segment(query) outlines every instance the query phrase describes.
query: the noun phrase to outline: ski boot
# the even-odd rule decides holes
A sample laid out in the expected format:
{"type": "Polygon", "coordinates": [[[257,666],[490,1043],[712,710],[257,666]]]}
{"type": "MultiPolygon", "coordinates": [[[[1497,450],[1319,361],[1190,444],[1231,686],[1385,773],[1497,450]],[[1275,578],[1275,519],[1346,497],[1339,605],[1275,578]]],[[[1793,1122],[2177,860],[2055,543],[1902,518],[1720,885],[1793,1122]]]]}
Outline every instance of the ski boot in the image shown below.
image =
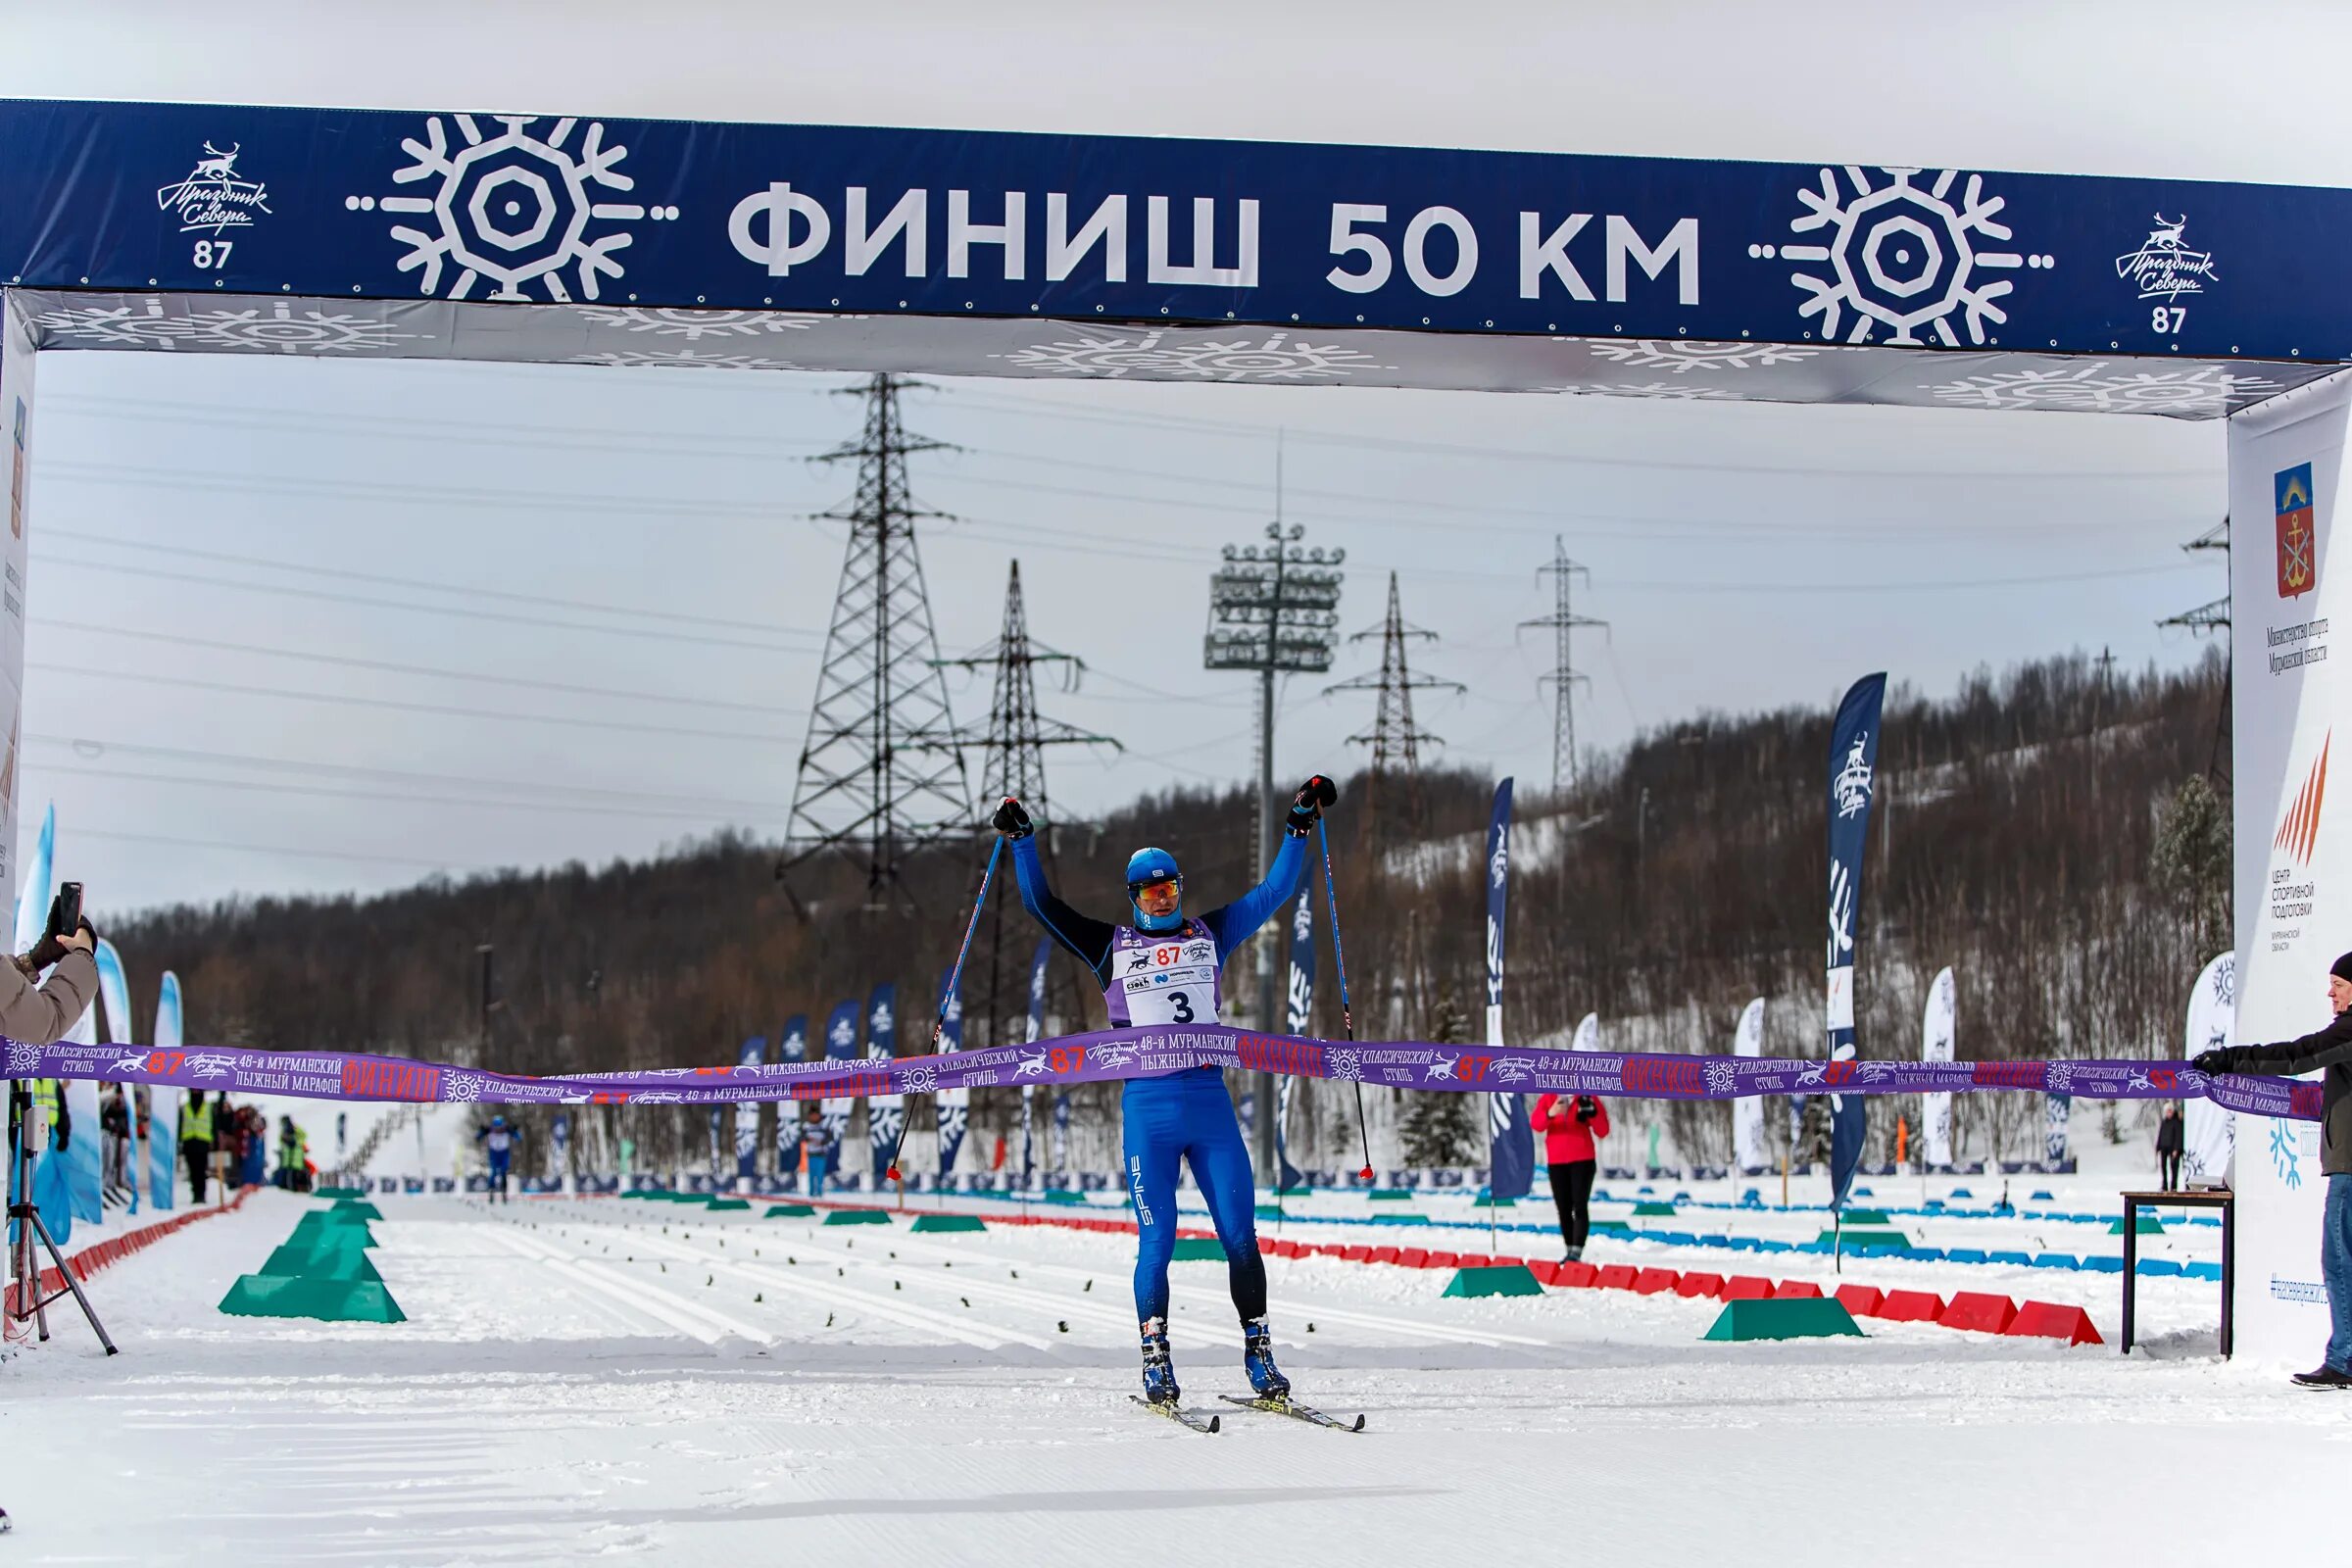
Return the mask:
{"type": "Polygon", "coordinates": [[[1261,1317],[1245,1323],[1245,1366],[1255,1396],[1265,1399],[1287,1399],[1291,1390],[1290,1381],[1280,1372],[1274,1360],[1270,1330],[1266,1319],[1261,1317]]]}
{"type": "Polygon", "coordinates": [[[1572,1246],[1566,1249],[1563,1262],[1574,1263],[1582,1260],[1584,1248],[1572,1246]]]}
{"type": "Polygon", "coordinates": [[[1148,1403],[1173,1405],[1180,1400],[1180,1390],[1173,1368],[1171,1352],[1163,1319],[1154,1318],[1142,1323],[1142,1342],[1144,1396],[1148,1403]]]}

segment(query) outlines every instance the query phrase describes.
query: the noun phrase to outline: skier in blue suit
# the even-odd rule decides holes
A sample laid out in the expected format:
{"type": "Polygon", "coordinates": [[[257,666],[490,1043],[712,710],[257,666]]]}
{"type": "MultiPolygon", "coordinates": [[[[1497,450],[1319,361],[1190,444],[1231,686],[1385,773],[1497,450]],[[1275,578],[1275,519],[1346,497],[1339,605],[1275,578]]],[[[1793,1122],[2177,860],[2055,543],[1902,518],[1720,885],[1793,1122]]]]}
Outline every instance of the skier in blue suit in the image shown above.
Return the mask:
{"type": "MultiPolygon", "coordinates": [[[[1182,879],[1174,857],[1154,847],[1137,851],[1126,868],[1132,924],[1112,924],[1078,913],[1054,894],[1036,845],[1031,819],[1016,799],[1004,799],[993,823],[1009,842],[1023,905],[1055,941],[1089,968],[1103,992],[1112,1028],[1220,1023],[1221,968],[1229,956],[1293,897],[1307,865],[1306,836],[1337,790],[1319,774],[1300,787],[1287,819],[1285,840],[1262,883],[1232,903],[1198,917],[1182,913],[1182,879]]],[[[1254,1184],[1251,1164],[1220,1069],[1204,1066],[1165,1076],[1126,1080],[1122,1090],[1124,1159],[1138,1221],[1139,1252],[1133,1284],[1142,1339],[1144,1396],[1154,1404],[1173,1404],[1180,1398],[1166,1333],[1168,1271],[1176,1238],[1176,1187],[1182,1163],[1188,1158],[1228,1259],[1230,1291],[1244,1330],[1246,1370],[1259,1397],[1286,1398],[1291,1385],[1275,1364],[1267,1319],[1267,1279],[1254,1235],[1254,1184]]]]}
{"type": "Polygon", "coordinates": [[[494,1115],[490,1124],[476,1131],[475,1141],[485,1145],[489,1168],[489,1201],[511,1201],[509,1187],[510,1165],[513,1150],[521,1133],[519,1126],[510,1126],[503,1115],[494,1115]]]}

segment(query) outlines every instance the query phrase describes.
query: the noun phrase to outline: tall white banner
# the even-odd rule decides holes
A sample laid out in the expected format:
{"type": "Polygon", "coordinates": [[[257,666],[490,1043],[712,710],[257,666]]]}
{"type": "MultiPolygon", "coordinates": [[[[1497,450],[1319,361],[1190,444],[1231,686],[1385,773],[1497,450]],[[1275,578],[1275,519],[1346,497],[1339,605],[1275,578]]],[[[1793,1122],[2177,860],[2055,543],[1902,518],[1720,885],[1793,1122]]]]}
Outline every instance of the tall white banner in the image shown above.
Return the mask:
{"type": "MultiPolygon", "coordinates": [[[[2352,946],[2352,839],[2326,788],[2333,719],[2352,696],[2332,639],[2332,621],[2352,615],[2352,561],[2332,558],[2352,375],[2343,374],[2257,405],[2230,420],[2230,484],[2232,664],[2236,1041],[2247,1044],[2279,1042],[2316,1030],[2329,1021],[2326,983],[2331,960],[2352,946]]],[[[2246,1118],[2234,1175],[2238,1197],[2236,1328],[2239,1353],[2307,1367],[2318,1359],[2330,1329],[2319,1262],[2325,1196],[2317,1123],[2246,1118]]]]}
{"type": "Polygon", "coordinates": [[[1591,1053],[1599,1050],[1597,1014],[1588,1013],[1578,1024],[1571,1043],[1571,1050],[1582,1053],[1591,1053]]]}
{"type": "MultiPolygon", "coordinates": [[[[1766,1163],[1763,1149],[1764,1127],[1764,1100],[1759,1097],[1743,1097],[1734,1101],[1734,1159],[1736,1171],[1743,1172],[1762,1169],[1766,1163]]],[[[1736,1056],[1758,1057],[1762,1051],[1765,1003],[1761,998],[1753,1000],[1741,1013],[1737,1029],[1734,1050],[1736,1056]]]]}
{"type": "MultiPolygon", "coordinates": [[[[7,533],[0,536],[0,908],[13,907],[18,883],[17,837],[23,769],[21,755],[29,495],[28,443],[30,438],[35,356],[15,296],[0,290],[0,448],[8,467],[7,533]]],[[[46,915],[46,893],[40,904],[46,915]]]]}
{"type": "MultiPolygon", "coordinates": [[[[1942,968],[1930,988],[1923,1020],[1922,1062],[1947,1062],[1954,1059],[1956,1035],[1956,987],[1952,968],[1942,968]]],[[[1922,1121],[1919,1162],[1924,1169],[1948,1168],[1953,1162],[1951,1134],[1953,1116],[1952,1096],[1946,1092],[1922,1096],[1922,1121]]]]}
{"type": "MultiPolygon", "coordinates": [[[[2183,1056],[2192,1057],[2202,1052],[2235,1044],[2234,1023],[2236,1006],[2235,955],[2227,953],[2213,958],[2198,977],[2187,1009],[2183,1056]]],[[[2183,1173],[2185,1180],[2229,1184],[2232,1179],[2231,1168],[2235,1138],[2235,1114],[2201,1097],[2185,1101],[2183,1173]]]]}

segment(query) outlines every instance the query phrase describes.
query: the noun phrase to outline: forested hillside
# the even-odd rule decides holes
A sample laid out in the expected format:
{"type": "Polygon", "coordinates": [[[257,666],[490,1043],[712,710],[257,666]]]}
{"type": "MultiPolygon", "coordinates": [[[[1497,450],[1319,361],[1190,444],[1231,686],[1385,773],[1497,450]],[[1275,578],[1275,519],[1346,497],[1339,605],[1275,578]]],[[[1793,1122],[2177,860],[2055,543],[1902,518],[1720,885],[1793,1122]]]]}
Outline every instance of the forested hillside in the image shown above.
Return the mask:
{"type": "MultiPolygon", "coordinates": [[[[163,967],[180,974],[191,1042],[388,1052],[529,1072],[718,1062],[798,1012],[817,1026],[835,1002],[899,985],[902,1052],[919,1051],[987,849],[982,836],[919,856],[896,901],[869,906],[860,866],[811,867],[779,884],[774,847],[723,832],[656,860],[444,880],[369,900],[256,900],[144,912],[116,927],[144,1016],[163,967]],[[481,946],[495,956],[493,1005],[481,1008],[481,946]]],[[[1962,1056],[2177,1053],[2188,981],[2229,939],[2227,807],[2205,786],[2226,676],[2218,656],[2183,671],[2116,674],[2080,656],[2038,662],[1931,700],[1896,685],[1886,708],[1857,991],[1864,1054],[1917,1054],[1925,988],[1941,965],[1956,967],[1962,1056]]],[[[1554,1043],[1592,1010],[1612,1050],[1728,1051],[1737,1014],[1752,996],[1769,999],[1768,1054],[1818,1052],[1825,917],[1824,799],[1830,713],[1822,708],[1692,718],[1646,735],[1557,800],[1522,780],[1510,911],[1507,1029],[1513,1041],[1554,1043]]],[[[1403,781],[1346,779],[1331,837],[1359,1035],[1428,1038],[1476,1030],[1483,1000],[1483,892],[1478,861],[1493,780],[1456,771],[1403,781]]],[[[1051,833],[1054,872],[1070,902],[1109,916],[1122,908],[1121,867],[1133,848],[1154,842],[1180,858],[1194,908],[1241,890],[1250,874],[1250,806],[1238,790],[1178,790],[1051,833]]],[[[1026,965],[1038,938],[1003,878],[965,978],[968,1042],[1023,1026],[1026,965]]],[[[1961,1108],[1964,1149],[1977,1155],[2026,1141],[2025,1097],[1982,1097],[1961,1108]]],[[[701,1157],[700,1114],[633,1108],[628,1132],[653,1160],[701,1157]]],[[[1676,1106],[1665,1120],[1687,1157],[1724,1159],[1730,1119],[1722,1106],[1676,1106]]],[[[1077,1161],[1106,1165],[1115,1145],[1115,1089],[1080,1091],[1077,1161]]],[[[1332,1162],[1353,1132],[1338,1095],[1311,1096],[1293,1140],[1332,1162]]],[[[1050,1028],[1099,1027],[1102,1002],[1056,957],[1050,1028]]],[[[1407,1106],[1383,1093],[1374,1106],[1376,1156],[1398,1159],[1407,1106]]],[[[1320,888],[1318,1033],[1341,1028],[1320,888]]],[[[975,1098],[980,1146],[1018,1113],[1007,1089],[975,1098]]],[[[1469,1159],[1468,1118],[1413,1116],[1417,1144],[1459,1124],[1469,1159]]],[[[1228,971],[1233,1005],[1249,1006],[1252,970],[1247,955],[1228,971]]],[[[590,1149],[620,1134],[618,1122],[581,1129],[590,1149]]]]}

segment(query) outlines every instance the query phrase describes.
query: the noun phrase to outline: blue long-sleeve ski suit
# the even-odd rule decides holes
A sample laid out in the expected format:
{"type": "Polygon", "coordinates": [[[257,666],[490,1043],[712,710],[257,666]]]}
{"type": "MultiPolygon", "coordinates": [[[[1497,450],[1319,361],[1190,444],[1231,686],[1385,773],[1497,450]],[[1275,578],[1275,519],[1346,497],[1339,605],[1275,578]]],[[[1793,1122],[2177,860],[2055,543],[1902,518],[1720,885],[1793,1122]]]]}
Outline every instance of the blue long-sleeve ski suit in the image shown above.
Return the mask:
{"type": "MultiPolygon", "coordinates": [[[[1265,1271],[1254,1237],[1254,1186],[1251,1162],[1219,1068],[1201,1067],[1161,1077],[1128,1079],[1122,1087],[1123,1154],[1140,1236],[1134,1290],[1139,1321],[1149,1326],[1168,1315],[1168,1269],[1176,1239],[1176,1189],[1182,1163],[1189,1159],[1227,1257],[1232,1298],[1244,1323],[1265,1316],[1267,1293],[1265,1271]]],[[[1115,1028],[1129,1025],[1128,1004],[1114,969],[1121,954],[1140,967],[1146,950],[1207,941],[1214,970],[1294,895],[1308,861],[1304,835],[1294,830],[1286,837],[1263,882],[1234,902],[1168,931],[1152,932],[1097,920],[1073,910],[1053,893],[1034,837],[1017,837],[1010,844],[1022,904],[1057,943],[1086,965],[1104,991],[1115,1028]]],[[[1168,1014],[1178,1022],[1216,1018],[1214,986],[1207,1006],[1180,992],[1154,998],[1179,1009],[1168,1014]]]]}

